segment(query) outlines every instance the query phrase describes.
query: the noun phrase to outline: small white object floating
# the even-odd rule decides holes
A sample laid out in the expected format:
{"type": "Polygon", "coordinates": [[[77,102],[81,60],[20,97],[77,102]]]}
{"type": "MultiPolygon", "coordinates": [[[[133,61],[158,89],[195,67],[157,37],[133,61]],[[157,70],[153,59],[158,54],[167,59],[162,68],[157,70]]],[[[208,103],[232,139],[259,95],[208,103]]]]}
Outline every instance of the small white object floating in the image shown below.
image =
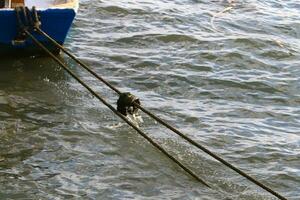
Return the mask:
{"type": "MultiPolygon", "coordinates": [[[[64,42],[74,19],[78,9],[79,4],[79,0],[0,0],[0,57],[11,55],[37,55],[41,53],[41,51],[30,39],[26,39],[21,42],[16,42],[19,32],[15,8],[18,7],[27,7],[30,9],[35,5],[41,24],[41,29],[53,38],[57,42],[62,45],[64,42]]],[[[57,53],[59,52],[46,38],[34,33],[38,40],[51,50],[52,52],[57,53]]]]}

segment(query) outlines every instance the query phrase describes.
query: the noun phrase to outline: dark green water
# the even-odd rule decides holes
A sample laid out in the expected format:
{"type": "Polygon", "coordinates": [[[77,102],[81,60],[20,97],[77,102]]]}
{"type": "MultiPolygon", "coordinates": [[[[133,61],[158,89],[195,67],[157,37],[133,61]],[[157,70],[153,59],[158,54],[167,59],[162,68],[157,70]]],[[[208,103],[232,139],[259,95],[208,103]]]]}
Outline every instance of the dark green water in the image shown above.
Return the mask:
{"type": "MultiPolygon", "coordinates": [[[[300,3],[296,0],[237,0],[232,3],[219,0],[161,0],[115,1],[83,0],[76,20],[65,45],[97,72],[123,91],[129,91],[140,97],[144,105],[194,139],[288,198],[294,200],[300,200],[300,41],[300,3]]],[[[133,131],[66,74],[49,57],[0,60],[0,199],[208,199],[229,199],[244,200],[275,199],[267,193],[183,141],[143,115],[144,122],[139,125],[152,137],[209,183],[214,189],[208,189],[190,177],[133,131]]],[[[114,104],[117,98],[114,93],[80,70],[67,58],[63,57],[76,72],[96,90],[114,104]]]]}

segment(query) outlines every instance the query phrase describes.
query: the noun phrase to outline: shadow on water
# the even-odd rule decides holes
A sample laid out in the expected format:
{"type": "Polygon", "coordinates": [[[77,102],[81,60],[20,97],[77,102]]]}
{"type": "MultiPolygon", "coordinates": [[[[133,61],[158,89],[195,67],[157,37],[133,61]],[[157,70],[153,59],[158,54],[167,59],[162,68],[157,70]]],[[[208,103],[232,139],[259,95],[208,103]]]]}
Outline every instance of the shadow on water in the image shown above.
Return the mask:
{"type": "MultiPolygon", "coordinates": [[[[39,152],[43,149],[43,143],[45,139],[39,134],[42,127],[52,127],[59,122],[50,116],[55,114],[60,111],[62,100],[59,91],[58,86],[62,85],[68,79],[65,74],[50,58],[44,57],[38,58],[29,58],[7,59],[2,59],[0,65],[0,149],[0,169],[7,169],[12,167],[24,160],[39,152]]],[[[2,176],[0,172],[0,177],[2,176]]]]}
{"type": "MultiPolygon", "coordinates": [[[[9,83],[9,81],[22,81],[26,79],[30,79],[35,80],[48,77],[51,78],[51,81],[57,81],[64,80],[66,77],[64,73],[52,59],[48,57],[39,57],[35,58],[31,57],[26,57],[22,58],[15,59],[11,58],[3,59],[2,57],[0,64],[0,69],[1,83],[5,82],[9,83]]],[[[1,89],[5,89],[2,86],[1,89]]]]}

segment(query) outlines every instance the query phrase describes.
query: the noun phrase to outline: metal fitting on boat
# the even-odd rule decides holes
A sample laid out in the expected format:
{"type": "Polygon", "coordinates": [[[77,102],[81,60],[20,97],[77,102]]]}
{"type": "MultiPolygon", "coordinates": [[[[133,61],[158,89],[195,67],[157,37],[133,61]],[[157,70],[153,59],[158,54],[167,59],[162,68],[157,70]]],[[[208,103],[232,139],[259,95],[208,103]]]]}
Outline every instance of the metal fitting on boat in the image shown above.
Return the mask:
{"type": "Polygon", "coordinates": [[[120,96],[117,102],[117,110],[126,117],[128,113],[129,114],[132,115],[137,113],[138,109],[138,106],[137,108],[136,104],[140,105],[140,100],[135,96],[128,92],[120,94],[120,96]]]}
{"type": "Polygon", "coordinates": [[[18,29],[19,29],[17,34],[16,37],[12,41],[12,45],[17,46],[25,45],[25,43],[27,39],[27,37],[24,31],[26,30],[31,31],[35,31],[40,28],[41,22],[40,22],[38,14],[35,7],[31,8],[33,9],[31,10],[27,7],[16,7],[15,9],[17,21],[18,29]]]}

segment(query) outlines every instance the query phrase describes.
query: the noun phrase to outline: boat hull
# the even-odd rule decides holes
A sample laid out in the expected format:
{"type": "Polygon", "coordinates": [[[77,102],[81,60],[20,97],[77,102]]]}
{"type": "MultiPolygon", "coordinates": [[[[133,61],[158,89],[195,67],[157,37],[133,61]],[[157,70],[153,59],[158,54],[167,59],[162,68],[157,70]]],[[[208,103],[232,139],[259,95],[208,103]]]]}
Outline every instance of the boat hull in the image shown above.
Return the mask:
{"type": "MultiPolygon", "coordinates": [[[[16,14],[14,10],[0,10],[0,57],[13,56],[29,56],[39,55],[43,53],[41,49],[34,44],[31,40],[27,38],[24,42],[15,44],[14,41],[18,34],[18,27],[16,18],[16,14]]],[[[41,25],[41,29],[49,35],[60,44],[62,45],[65,41],[67,35],[74,19],[76,14],[74,9],[66,8],[68,9],[53,9],[39,10],[38,14],[40,17],[41,25]]],[[[49,41],[44,37],[37,33],[32,33],[36,38],[53,52],[57,54],[59,50],[49,43],[49,41]]]]}

